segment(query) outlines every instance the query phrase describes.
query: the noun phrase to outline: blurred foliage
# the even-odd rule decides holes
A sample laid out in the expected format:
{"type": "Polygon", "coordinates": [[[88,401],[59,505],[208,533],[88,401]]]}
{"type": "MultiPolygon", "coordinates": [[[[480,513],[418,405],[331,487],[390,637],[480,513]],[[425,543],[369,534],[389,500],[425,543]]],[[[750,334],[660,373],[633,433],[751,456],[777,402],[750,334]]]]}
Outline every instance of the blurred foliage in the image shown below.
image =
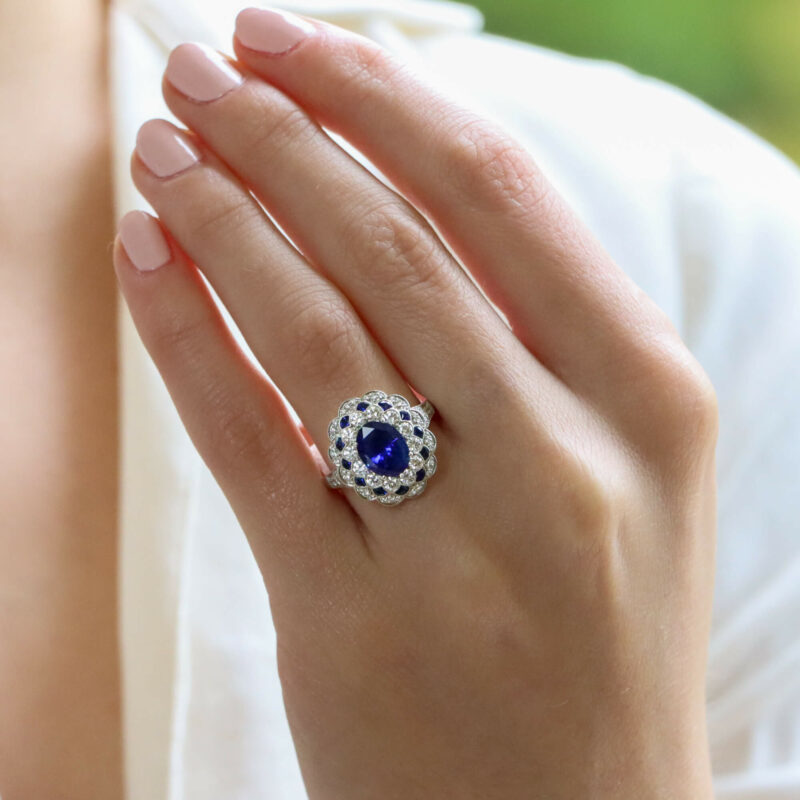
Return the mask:
{"type": "Polygon", "coordinates": [[[686,89],[768,139],[800,163],[800,0],[623,0],[465,0],[483,11],[487,30],[565,52],[622,62],[645,74],[656,76],[686,89]]]}

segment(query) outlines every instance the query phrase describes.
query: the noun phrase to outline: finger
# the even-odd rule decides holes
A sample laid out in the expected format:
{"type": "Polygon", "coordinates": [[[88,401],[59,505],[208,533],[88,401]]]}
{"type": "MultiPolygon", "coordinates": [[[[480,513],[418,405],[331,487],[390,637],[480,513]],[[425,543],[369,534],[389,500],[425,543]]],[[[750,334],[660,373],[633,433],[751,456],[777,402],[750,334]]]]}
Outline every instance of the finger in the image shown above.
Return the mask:
{"type": "Polygon", "coordinates": [[[344,295],[310,266],[268,218],[239,180],[200,142],[164,120],[151,120],[140,128],[131,170],[137,187],[190,258],[203,271],[235,321],[258,360],[291,403],[323,454],[328,452],[328,425],[343,400],[376,388],[413,397],[406,382],[377,345],[344,295]]]}
{"type": "Polygon", "coordinates": [[[143,212],[131,212],[121,219],[113,260],[119,284],[141,338],[161,374],[188,433],[226,495],[243,526],[268,587],[281,589],[298,578],[330,582],[330,575],[338,569],[348,571],[365,556],[351,508],[327,488],[310,451],[275,389],[258,373],[234,341],[196,269],[165,236],[157,221],[143,212]]]}
{"type": "MultiPolygon", "coordinates": [[[[234,68],[216,52],[196,44],[183,44],[171,52],[163,90],[170,109],[204,140],[213,151],[252,187],[276,221],[312,263],[327,274],[350,299],[367,326],[406,378],[452,419],[459,413],[456,405],[469,396],[472,380],[471,364],[480,359],[485,362],[502,360],[504,348],[518,348],[517,359],[530,357],[449,254],[423,217],[404,199],[383,184],[327,136],[311,118],[281,92],[255,78],[232,77],[220,95],[220,76],[234,68]]],[[[470,422],[475,418],[472,409],[459,417],[470,422]]]]}
{"type": "Polygon", "coordinates": [[[449,245],[507,315],[515,331],[531,351],[576,390],[618,396],[623,378],[639,367],[641,355],[652,362],[651,333],[674,336],[675,331],[663,313],[614,262],[545,178],[531,156],[503,130],[434,90],[407,66],[373,41],[329,24],[267,10],[245,9],[237,18],[235,45],[237,56],[246,66],[293,98],[322,124],[351,141],[403,193],[429,216],[449,245]]]}

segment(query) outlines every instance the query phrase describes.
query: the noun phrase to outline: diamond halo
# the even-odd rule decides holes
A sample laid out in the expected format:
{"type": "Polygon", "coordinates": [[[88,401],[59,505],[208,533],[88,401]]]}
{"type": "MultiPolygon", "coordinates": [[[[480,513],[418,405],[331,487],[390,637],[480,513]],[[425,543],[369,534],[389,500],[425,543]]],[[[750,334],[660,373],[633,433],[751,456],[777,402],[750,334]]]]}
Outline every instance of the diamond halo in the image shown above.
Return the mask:
{"type": "Polygon", "coordinates": [[[371,390],[360,396],[343,401],[328,427],[329,441],[328,455],[334,467],[326,477],[330,488],[351,488],[364,499],[388,505],[396,505],[409,498],[418,496],[425,490],[428,480],[437,470],[436,438],[429,426],[434,407],[428,402],[414,406],[401,394],[388,394],[380,390],[371,390]],[[406,444],[407,457],[400,439],[406,444]],[[368,423],[384,423],[372,427],[368,423]]]}

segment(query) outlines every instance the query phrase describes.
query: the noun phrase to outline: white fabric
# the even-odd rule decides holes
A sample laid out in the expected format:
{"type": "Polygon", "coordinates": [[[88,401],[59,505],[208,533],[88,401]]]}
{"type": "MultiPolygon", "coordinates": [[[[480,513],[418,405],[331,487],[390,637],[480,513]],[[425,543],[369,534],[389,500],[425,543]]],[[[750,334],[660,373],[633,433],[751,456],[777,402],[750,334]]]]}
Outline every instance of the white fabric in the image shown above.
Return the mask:
{"type": "MultiPolygon", "coordinates": [[[[708,714],[718,800],[774,800],[800,797],[800,493],[797,488],[800,423],[797,412],[800,345],[800,173],[785,157],[754,135],[680,90],[615,64],[580,59],[483,33],[481,14],[469,6],[429,0],[283,2],[283,7],[329,20],[369,35],[409,60],[462,101],[497,119],[522,141],[619,262],[669,314],[716,385],[720,402],[718,565],[708,679],[708,714]]],[[[129,800],[300,799],[305,795],[283,709],[275,662],[275,640],[266,593],[240,528],[216,484],[190,444],[159,377],[145,353],[124,308],[120,314],[122,393],[121,625],[124,674],[126,768],[129,800]]],[[[168,116],[158,89],[168,50],[180,41],[196,39],[228,51],[237,4],[223,0],[116,2],[110,21],[117,213],[145,205],[130,183],[127,163],[138,125],[150,116],[168,116]]]]}

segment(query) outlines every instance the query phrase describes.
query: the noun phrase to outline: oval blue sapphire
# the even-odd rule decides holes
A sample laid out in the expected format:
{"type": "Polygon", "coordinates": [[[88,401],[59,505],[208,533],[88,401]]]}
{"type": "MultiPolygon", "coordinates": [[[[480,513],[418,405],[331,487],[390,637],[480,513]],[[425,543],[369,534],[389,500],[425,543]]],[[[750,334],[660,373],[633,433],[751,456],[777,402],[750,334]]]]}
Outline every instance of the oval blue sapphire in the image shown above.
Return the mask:
{"type": "Polygon", "coordinates": [[[390,424],[377,421],[371,421],[362,425],[357,434],[357,451],[362,460],[370,470],[378,474],[388,476],[399,476],[409,465],[409,452],[407,444],[402,434],[390,424]]]}

